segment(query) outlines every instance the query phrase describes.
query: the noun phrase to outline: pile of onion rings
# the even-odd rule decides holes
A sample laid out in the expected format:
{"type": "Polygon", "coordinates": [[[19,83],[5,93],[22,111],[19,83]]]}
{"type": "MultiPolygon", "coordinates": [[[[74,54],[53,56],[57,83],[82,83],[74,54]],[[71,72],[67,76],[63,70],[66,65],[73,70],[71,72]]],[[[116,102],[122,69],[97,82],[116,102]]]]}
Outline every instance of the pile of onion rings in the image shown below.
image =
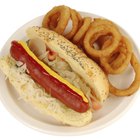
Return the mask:
{"type": "Polygon", "coordinates": [[[111,74],[119,74],[123,72],[123,70],[124,72],[129,63],[131,59],[132,51],[132,47],[129,41],[129,40],[124,37],[123,36],[119,44],[117,49],[112,53],[109,56],[105,57],[100,57],[100,63],[102,67],[103,67],[106,72],[106,73],[111,74]],[[114,57],[113,59],[113,54],[114,55],[117,55],[115,56],[114,57]],[[125,55],[126,54],[128,55],[125,55]],[[110,61],[112,62],[109,62],[110,61]]]}
{"type": "Polygon", "coordinates": [[[135,74],[135,78],[129,88],[125,89],[122,90],[115,87],[109,82],[110,86],[110,93],[111,93],[117,96],[127,96],[131,95],[136,92],[140,86],[140,64],[132,50],[133,50],[132,44],[129,39],[124,36],[117,25],[111,21],[101,18],[83,17],[75,10],[63,5],[61,5],[53,8],[45,15],[42,22],[42,26],[49,29],[54,31],[62,35],[78,46],[80,48],[93,60],[101,67],[106,74],[106,75],[113,74],[120,74],[124,72],[130,63],[133,68],[134,68],[135,74]],[[72,26],[70,31],[67,33],[65,33],[67,26],[70,21],[72,22],[72,26]]]}
{"type": "Polygon", "coordinates": [[[75,10],[63,5],[59,6],[57,6],[55,7],[46,14],[43,19],[42,26],[43,27],[50,29],[58,33],[59,34],[63,35],[68,39],[72,39],[73,37],[76,33],[79,27],[79,25],[82,21],[82,18],[80,14],[75,10]],[[71,20],[72,24],[72,28],[68,33],[64,34],[64,32],[70,20],[71,20]]]}
{"type": "Polygon", "coordinates": [[[117,96],[128,96],[133,94],[134,92],[135,94],[136,89],[137,91],[140,85],[140,66],[139,62],[134,54],[132,54],[131,61],[130,60],[131,65],[133,68],[135,72],[135,78],[133,82],[132,83],[129,88],[121,90],[116,88],[117,87],[115,87],[110,83],[108,84],[110,84],[109,88],[111,93],[112,93],[117,96]]]}

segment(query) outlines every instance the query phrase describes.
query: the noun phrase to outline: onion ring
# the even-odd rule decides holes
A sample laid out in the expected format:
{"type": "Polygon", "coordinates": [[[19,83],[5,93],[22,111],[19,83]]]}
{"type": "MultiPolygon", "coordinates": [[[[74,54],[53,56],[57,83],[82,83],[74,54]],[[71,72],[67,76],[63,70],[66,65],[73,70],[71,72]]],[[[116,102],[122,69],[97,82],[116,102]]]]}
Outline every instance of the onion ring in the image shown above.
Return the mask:
{"type": "MultiPolygon", "coordinates": [[[[118,68],[122,66],[120,65],[123,65],[124,60],[125,62],[126,56],[126,55],[122,53],[118,53],[120,54],[116,54],[116,55],[113,59],[111,56],[112,60],[109,61],[111,62],[109,62],[111,66],[113,69],[117,69],[118,68]]],[[[120,50],[120,52],[121,52],[121,51],[120,50]]],[[[122,72],[123,72],[123,71],[122,70],[122,72]]]]}
{"type": "MultiPolygon", "coordinates": [[[[118,47],[113,53],[111,56],[111,57],[108,58],[108,63],[115,69],[121,66],[121,65],[125,59],[126,57],[126,55],[125,55],[127,51],[125,47],[122,46],[125,45],[121,42],[120,42],[118,47]],[[120,51],[118,50],[119,48],[120,50],[120,51]],[[123,53],[120,53],[121,52],[123,53]]],[[[97,41],[98,47],[99,45],[101,49],[103,49],[107,47],[111,44],[112,40],[112,37],[109,35],[105,35],[107,36],[101,36],[97,41]]]]}
{"type": "Polygon", "coordinates": [[[70,11],[69,7],[63,5],[61,6],[57,6],[55,7],[51,10],[45,15],[42,23],[42,27],[44,27],[50,29],[49,24],[51,20],[51,17],[58,13],[60,13],[59,18],[59,19],[56,26],[53,30],[58,33],[61,34],[63,34],[64,31],[66,26],[67,26],[70,16],[70,11]]]}
{"type": "Polygon", "coordinates": [[[56,28],[57,24],[57,23],[59,20],[60,13],[57,13],[51,17],[50,20],[49,25],[50,29],[54,30],[52,29],[56,28]]]}
{"type": "MultiPolygon", "coordinates": [[[[118,48],[115,50],[111,56],[111,57],[108,58],[108,63],[111,64],[112,67],[114,68],[118,68],[123,62],[126,57],[125,56],[126,52],[127,53],[126,47],[124,46],[125,44],[120,41],[118,48]],[[123,53],[120,53],[121,52],[123,53]]],[[[106,46],[107,48],[110,43],[111,45],[111,38],[112,40],[111,36],[107,35],[109,36],[103,36],[99,38],[97,42],[102,49],[106,48],[106,46]]]]}
{"type": "MultiPolygon", "coordinates": [[[[73,26],[70,32],[65,35],[62,33],[67,39],[71,39],[77,31],[79,27],[78,27],[82,19],[81,15],[76,11],[74,9],[70,9],[70,17],[72,21],[72,26],[73,26]]],[[[51,17],[50,20],[49,25],[50,29],[54,30],[56,28],[57,24],[57,23],[59,20],[60,13],[57,13],[51,17]]],[[[66,30],[66,27],[65,28],[66,30]]]]}
{"type": "MultiPolygon", "coordinates": [[[[111,56],[111,57],[108,58],[108,62],[111,66],[112,67],[115,69],[121,66],[123,62],[124,62],[126,58],[127,48],[125,47],[125,43],[122,42],[124,41],[120,41],[118,48],[115,50],[111,56]]],[[[107,43],[109,43],[109,42],[111,38],[107,37],[103,37],[105,38],[99,41],[105,41],[102,48],[103,49],[108,46],[107,43]]],[[[99,42],[102,43],[104,42],[99,42]]]]}
{"type": "Polygon", "coordinates": [[[73,38],[73,43],[77,44],[83,37],[88,29],[92,20],[92,18],[88,17],[84,17],[86,18],[83,18],[81,25],[77,32],[73,38]]]}
{"type": "MultiPolygon", "coordinates": [[[[110,42],[109,41],[111,42],[107,44],[109,45],[105,45],[106,47],[111,44],[112,40],[112,36],[108,34],[109,35],[100,36],[102,37],[98,38],[97,43],[102,49],[105,49],[101,47],[105,44],[104,43],[110,42]]],[[[91,43],[93,44],[93,40],[91,43]]]]}
{"type": "Polygon", "coordinates": [[[79,20],[77,16],[77,11],[76,11],[72,9],[70,9],[70,17],[72,21],[72,28],[70,32],[65,35],[64,36],[68,39],[70,39],[74,36],[78,29],[78,26],[79,20]]]}
{"type": "MultiPolygon", "coordinates": [[[[104,49],[109,46],[112,42],[112,37],[109,36],[108,38],[108,34],[107,36],[101,36],[95,43],[94,40],[92,40],[90,41],[90,45],[96,47],[96,49],[104,49]]],[[[88,54],[87,52],[88,57],[89,57],[94,60],[94,61],[100,65],[100,58],[94,57],[91,58],[88,54]]],[[[114,59],[114,54],[108,61],[109,63],[113,61],[114,59]]],[[[85,52],[86,54],[86,51],[85,52]]]]}
{"type": "Polygon", "coordinates": [[[103,19],[95,19],[94,22],[92,22],[87,32],[86,33],[86,34],[83,41],[84,43],[84,48],[87,53],[92,57],[96,57],[99,58],[97,57],[109,56],[118,46],[121,39],[121,35],[119,31],[113,23],[107,20],[103,19]],[[94,43],[100,36],[106,35],[108,34],[111,34],[113,37],[111,45],[110,45],[106,48],[102,50],[97,50],[93,48],[92,47],[90,44],[91,39],[94,43]]]}
{"type": "Polygon", "coordinates": [[[79,22],[78,23],[78,28],[79,28],[82,22],[82,18],[79,12],[76,11],[77,17],[79,22]]]}
{"type": "Polygon", "coordinates": [[[125,60],[129,58],[128,57],[127,58],[128,54],[126,53],[130,53],[129,54],[129,56],[133,55],[131,53],[133,52],[128,52],[127,51],[127,49],[124,45],[125,45],[125,43],[123,44],[123,43],[119,45],[119,51],[118,49],[119,53],[116,53],[116,58],[111,62],[110,63],[112,68],[116,69],[122,65],[124,61],[127,61],[125,60]]]}
{"type": "MultiPolygon", "coordinates": [[[[108,74],[118,74],[124,71],[128,65],[130,61],[132,53],[132,48],[131,44],[128,39],[127,39],[124,37],[122,37],[121,42],[119,48],[120,48],[122,49],[118,49],[117,52],[118,52],[119,50],[120,54],[118,57],[117,62],[120,58],[122,54],[123,56],[123,51],[120,50],[124,50],[123,48],[124,46],[127,50],[125,60],[123,57],[123,63],[116,68],[117,67],[113,68],[111,64],[108,63],[108,61],[111,57],[113,55],[111,55],[108,57],[101,57],[100,59],[100,63],[101,65],[105,70],[108,74]]],[[[116,59],[112,62],[113,65],[113,63],[116,59]]],[[[120,63],[119,61],[118,63],[120,63]]]]}
{"type": "Polygon", "coordinates": [[[129,88],[121,90],[122,89],[119,89],[115,88],[109,81],[110,86],[109,84],[110,89],[109,87],[110,93],[114,94],[112,95],[121,96],[129,96],[136,92],[140,86],[140,65],[135,55],[133,54],[132,53],[131,61],[130,62],[135,72],[135,78],[133,82],[130,86],[129,88]]]}

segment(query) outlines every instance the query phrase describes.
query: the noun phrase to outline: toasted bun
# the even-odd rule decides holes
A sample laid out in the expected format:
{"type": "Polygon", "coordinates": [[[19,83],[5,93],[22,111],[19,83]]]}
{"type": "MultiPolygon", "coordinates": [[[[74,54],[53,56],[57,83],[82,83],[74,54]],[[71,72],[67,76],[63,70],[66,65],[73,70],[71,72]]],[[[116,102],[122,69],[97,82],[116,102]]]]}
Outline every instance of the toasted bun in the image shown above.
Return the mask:
{"type": "Polygon", "coordinates": [[[50,115],[56,119],[64,124],[67,124],[73,126],[83,126],[87,124],[91,121],[92,117],[92,113],[89,109],[87,112],[83,113],[79,113],[67,107],[58,100],[52,97],[44,91],[44,89],[40,87],[37,83],[34,82],[30,76],[25,73],[25,69],[23,67],[19,68],[16,67],[15,62],[10,56],[5,56],[0,59],[0,68],[6,76],[10,82],[15,88],[19,94],[21,98],[29,103],[38,110],[45,114],[50,115]]]}
{"type": "Polygon", "coordinates": [[[98,99],[102,102],[105,101],[108,96],[109,90],[109,86],[108,81],[104,73],[97,64],[87,57],[77,46],[73,44],[62,36],[60,35],[59,35],[53,31],[51,31],[47,29],[39,27],[32,27],[27,30],[27,35],[30,39],[37,38],[41,39],[50,49],[58,53],[60,57],[67,61],[73,70],[74,71],[79,74],[92,89],[96,95],[98,99]]]}

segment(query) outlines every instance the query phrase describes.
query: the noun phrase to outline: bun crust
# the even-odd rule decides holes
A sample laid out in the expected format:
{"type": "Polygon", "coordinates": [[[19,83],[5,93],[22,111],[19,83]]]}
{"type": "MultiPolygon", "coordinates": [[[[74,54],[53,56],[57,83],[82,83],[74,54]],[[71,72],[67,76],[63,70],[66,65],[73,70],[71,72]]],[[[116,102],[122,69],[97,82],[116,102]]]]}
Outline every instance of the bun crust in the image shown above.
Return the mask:
{"type": "Polygon", "coordinates": [[[105,101],[108,96],[109,92],[109,85],[106,76],[99,66],[89,58],[75,45],[62,36],[56,33],[45,28],[37,27],[33,26],[35,27],[28,28],[27,32],[27,36],[31,39],[36,38],[38,38],[45,42],[46,45],[52,50],[58,53],[60,57],[66,60],[73,70],[74,71],[82,77],[85,81],[92,89],[96,96],[101,102],[105,101]]]}
{"type": "Polygon", "coordinates": [[[83,113],[79,113],[67,107],[58,100],[52,97],[44,91],[44,89],[40,87],[37,83],[35,83],[29,75],[25,73],[24,69],[22,68],[17,68],[15,64],[15,60],[13,59],[9,56],[5,56],[5,57],[0,58],[0,68],[10,82],[17,91],[21,99],[22,99],[30,104],[39,111],[44,114],[52,116],[52,117],[61,122],[64,124],[70,125],[73,126],[83,126],[87,124],[91,121],[92,117],[92,113],[89,109],[88,111],[83,113]]]}

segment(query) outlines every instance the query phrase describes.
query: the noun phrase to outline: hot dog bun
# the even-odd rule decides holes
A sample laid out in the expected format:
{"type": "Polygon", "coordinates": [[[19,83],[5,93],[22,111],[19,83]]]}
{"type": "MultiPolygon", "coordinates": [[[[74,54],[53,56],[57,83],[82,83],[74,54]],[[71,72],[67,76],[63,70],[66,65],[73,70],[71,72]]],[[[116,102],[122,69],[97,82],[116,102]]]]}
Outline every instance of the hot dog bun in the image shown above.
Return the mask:
{"type": "Polygon", "coordinates": [[[79,113],[67,107],[58,100],[50,96],[49,94],[45,93],[44,89],[40,87],[37,83],[33,81],[31,77],[27,74],[25,72],[23,67],[17,68],[15,64],[16,64],[15,60],[10,56],[5,56],[0,59],[0,68],[6,76],[10,82],[15,88],[19,94],[21,98],[29,103],[38,110],[45,114],[50,115],[56,119],[57,120],[65,124],[67,124],[73,126],[83,126],[87,124],[91,121],[92,117],[92,113],[89,109],[87,112],[83,113],[79,113]]]}
{"type": "Polygon", "coordinates": [[[99,66],[86,56],[77,46],[73,44],[62,36],[60,35],[59,35],[53,31],[51,31],[47,29],[39,27],[32,27],[27,29],[27,37],[28,35],[29,39],[38,38],[42,40],[50,49],[58,53],[61,58],[68,62],[68,63],[75,72],[79,74],[92,89],[97,98],[102,102],[105,101],[108,96],[109,90],[109,86],[108,81],[104,73],[99,66]]]}

